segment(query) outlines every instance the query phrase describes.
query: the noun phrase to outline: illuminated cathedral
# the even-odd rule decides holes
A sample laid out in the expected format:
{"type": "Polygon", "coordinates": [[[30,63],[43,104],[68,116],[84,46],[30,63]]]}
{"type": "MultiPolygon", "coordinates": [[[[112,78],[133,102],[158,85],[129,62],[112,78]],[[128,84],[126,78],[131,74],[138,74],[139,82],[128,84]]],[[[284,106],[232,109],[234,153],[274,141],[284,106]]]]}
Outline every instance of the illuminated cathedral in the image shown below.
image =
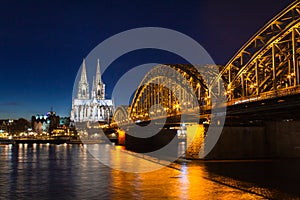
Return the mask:
{"type": "Polygon", "coordinates": [[[86,64],[84,58],[81,69],[81,74],[80,79],[78,83],[77,94],[73,97],[72,104],[71,116],[70,117],[72,121],[77,122],[102,122],[109,123],[112,116],[114,108],[113,103],[111,99],[105,99],[105,85],[101,79],[100,64],[98,59],[97,63],[96,74],[93,78],[92,86],[92,90],[90,92],[90,87],[87,76],[86,64]]]}

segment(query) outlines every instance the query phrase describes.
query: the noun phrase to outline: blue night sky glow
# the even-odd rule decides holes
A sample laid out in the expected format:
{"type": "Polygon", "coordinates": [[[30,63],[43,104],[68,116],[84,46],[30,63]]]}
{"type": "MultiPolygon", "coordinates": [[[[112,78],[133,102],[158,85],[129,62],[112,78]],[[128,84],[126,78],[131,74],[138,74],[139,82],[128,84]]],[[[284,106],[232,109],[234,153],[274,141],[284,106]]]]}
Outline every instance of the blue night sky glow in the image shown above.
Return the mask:
{"type": "MultiPolygon", "coordinates": [[[[0,100],[0,119],[7,118],[18,118],[23,117],[29,119],[33,115],[46,113],[52,108],[59,116],[69,116],[71,105],[73,84],[83,58],[98,44],[109,37],[123,31],[134,28],[151,26],[169,28],[183,33],[191,37],[201,44],[213,58],[216,64],[225,64],[244,43],[266,23],[289,4],[293,0],[283,1],[266,0],[240,1],[205,0],[191,1],[140,1],[136,0],[128,1],[23,1],[6,0],[1,2],[0,13],[0,56],[1,68],[0,89],[1,93],[0,100]]],[[[109,97],[113,86],[121,75],[134,66],[149,62],[156,63],[182,63],[184,60],[170,53],[156,50],[144,50],[132,52],[122,56],[114,62],[102,77],[106,85],[106,89],[109,97]]]]}

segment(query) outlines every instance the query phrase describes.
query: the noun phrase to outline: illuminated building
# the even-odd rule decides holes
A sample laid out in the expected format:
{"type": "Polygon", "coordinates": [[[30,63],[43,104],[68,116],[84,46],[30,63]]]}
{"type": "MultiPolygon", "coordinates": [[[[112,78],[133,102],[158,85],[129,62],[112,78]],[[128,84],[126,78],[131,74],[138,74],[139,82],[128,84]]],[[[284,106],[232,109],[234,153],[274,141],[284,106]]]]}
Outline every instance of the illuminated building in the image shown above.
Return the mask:
{"type": "Polygon", "coordinates": [[[60,118],[60,117],[55,115],[57,114],[53,111],[50,111],[45,114],[46,115],[41,115],[37,114],[36,116],[32,116],[31,121],[33,130],[37,133],[47,132],[50,133],[54,130],[53,129],[59,126],[60,118]]]}
{"type": "Polygon", "coordinates": [[[83,60],[80,79],[78,85],[77,91],[77,95],[73,98],[72,105],[71,115],[70,120],[76,122],[103,122],[108,123],[113,113],[113,102],[109,99],[105,99],[105,85],[101,79],[100,66],[99,59],[98,59],[96,72],[96,76],[93,80],[91,93],[90,90],[90,86],[87,77],[86,67],[85,60],[83,60]]]}

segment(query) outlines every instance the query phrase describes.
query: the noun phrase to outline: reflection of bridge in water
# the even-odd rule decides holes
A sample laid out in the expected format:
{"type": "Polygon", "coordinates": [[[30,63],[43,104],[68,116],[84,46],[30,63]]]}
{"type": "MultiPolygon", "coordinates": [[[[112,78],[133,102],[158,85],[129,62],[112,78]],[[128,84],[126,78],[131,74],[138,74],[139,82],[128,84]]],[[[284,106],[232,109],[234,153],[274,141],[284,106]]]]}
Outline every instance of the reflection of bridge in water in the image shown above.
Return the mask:
{"type": "MultiPolygon", "coordinates": [[[[122,128],[129,130],[136,122],[143,126],[152,122],[159,124],[159,120],[167,118],[167,123],[162,127],[157,128],[166,130],[178,126],[184,115],[187,123],[200,121],[200,126],[204,123],[211,123],[217,126],[221,124],[215,116],[222,116],[227,106],[226,122],[221,136],[215,148],[207,157],[212,158],[255,157],[300,157],[300,123],[298,119],[300,86],[300,71],[299,66],[300,62],[300,3],[296,1],[276,16],[252,37],[234,56],[225,66],[162,65],[154,67],[144,78],[135,94],[130,107],[121,106],[115,111],[114,120],[122,128]],[[217,112],[211,112],[216,108],[217,112]]],[[[197,142],[189,152],[192,156],[193,151],[199,151],[200,146],[197,142]]],[[[132,144],[137,146],[142,140],[132,144]]],[[[136,138],[129,135],[129,139],[136,138]]]]}

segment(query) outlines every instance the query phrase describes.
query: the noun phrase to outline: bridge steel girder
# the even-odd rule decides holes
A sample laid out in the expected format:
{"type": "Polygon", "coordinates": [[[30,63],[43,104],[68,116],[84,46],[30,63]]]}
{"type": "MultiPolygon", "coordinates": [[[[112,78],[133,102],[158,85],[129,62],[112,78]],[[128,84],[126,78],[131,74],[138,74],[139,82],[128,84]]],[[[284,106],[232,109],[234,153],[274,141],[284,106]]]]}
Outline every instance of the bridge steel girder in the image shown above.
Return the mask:
{"type": "Polygon", "coordinates": [[[210,79],[204,80],[197,69],[191,65],[160,65],[156,66],[148,72],[140,84],[135,94],[129,110],[129,115],[132,120],[149,120],[151,115],[151,117],[159,117],[165,113],[168,117],[177,115],[181,113],[183,109],[192,109],[200,105],[209,105],[209,94],[207,81],[212,80],[210,79]],[[163,107],[150,110],[155,104],[159,104],[163,107]],[[193,95],[197,96],[197,101],[196,103],[192,101],[193,95]],[[185,102],[183,105],[179,105],[180,101],[185,102]]]}
{"type": "MultiPolygon", "coordinates": [[[[276,95],[281,92],[292,91],[299,86],[300,82],[299,80],[300,42],[300,1],[296,1],[289,6],[276,16],[254,35],[235,55],[223,68],[217,77],[212,81],[211,88],[218,87],[219,82],[222,80],[226,89],[225,96],[226,94],[228,103],[237,103],[244,99],[265,98],[276,95]]],[[[225,95],[216,93],[215,95],[225,95]]]]}
{"type": "Polygon", "coordinates": [[[124,125],[130,123],[130,118],[128,116],[128,106],[118,106],[114,113],[112,120],[112,122],[113,126],[116,122],[117,124],[118,125],[124,125]]]}

